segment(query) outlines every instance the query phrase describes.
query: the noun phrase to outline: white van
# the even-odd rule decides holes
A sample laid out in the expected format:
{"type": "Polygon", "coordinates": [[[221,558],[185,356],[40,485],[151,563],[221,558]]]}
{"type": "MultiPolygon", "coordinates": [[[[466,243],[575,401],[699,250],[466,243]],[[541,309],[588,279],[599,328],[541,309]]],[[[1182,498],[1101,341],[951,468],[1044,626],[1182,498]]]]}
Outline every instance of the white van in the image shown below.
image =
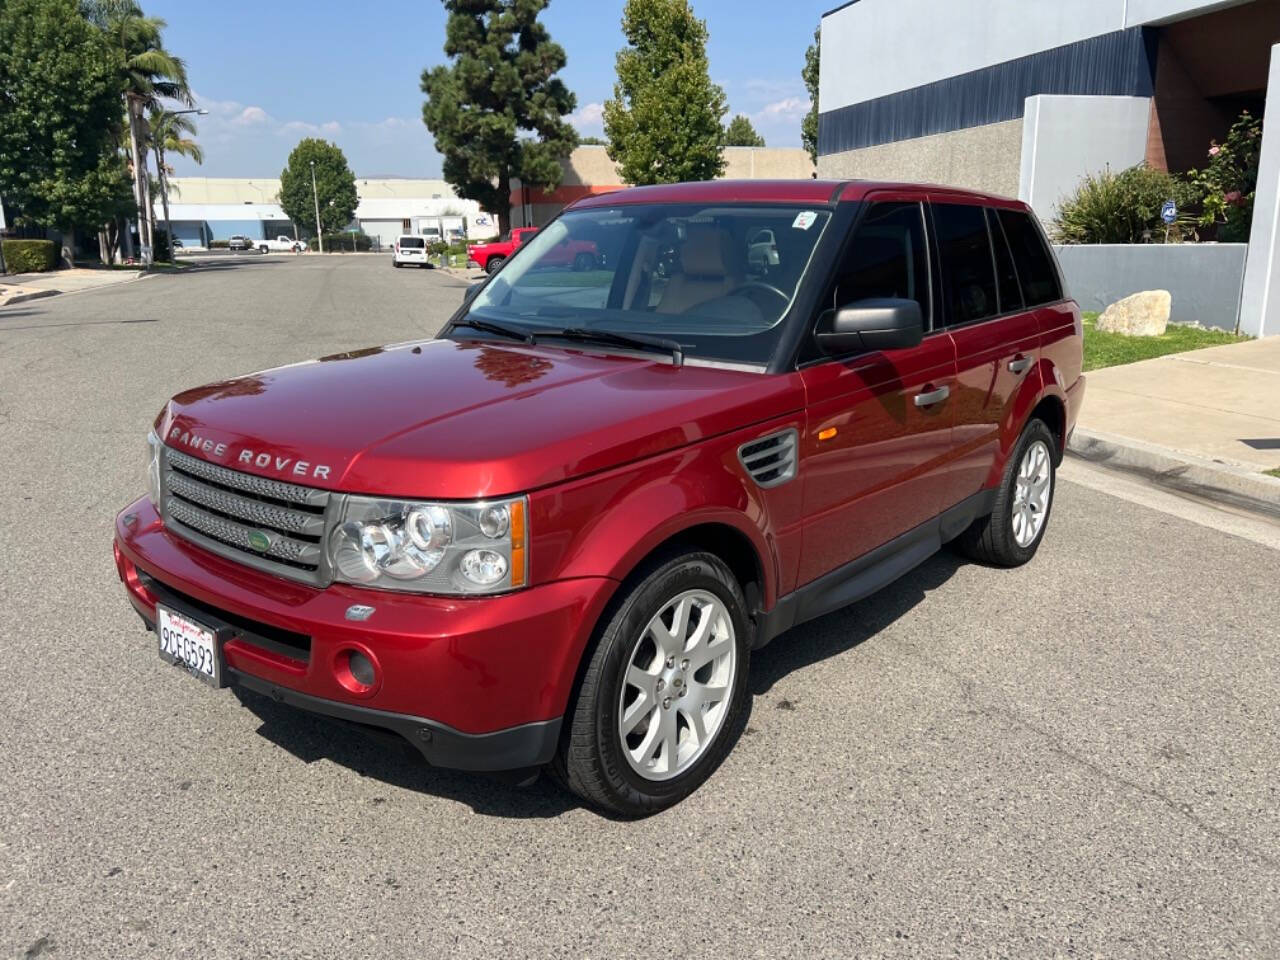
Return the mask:
{"type": "Polygon", "coordinates": [[[397,238],[393,248],[393,266],[398,268],[405,264],[415,265],[421,267],[429,266],[427,258],[427,250],[428,238],[422,236],[402,235],[397,238]]]}

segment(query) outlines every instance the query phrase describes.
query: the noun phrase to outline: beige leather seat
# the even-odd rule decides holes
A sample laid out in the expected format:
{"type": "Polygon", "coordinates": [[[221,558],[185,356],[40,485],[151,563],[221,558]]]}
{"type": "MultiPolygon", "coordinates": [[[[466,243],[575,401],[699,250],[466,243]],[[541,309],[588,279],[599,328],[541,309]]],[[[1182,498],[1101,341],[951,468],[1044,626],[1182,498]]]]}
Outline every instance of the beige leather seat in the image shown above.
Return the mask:
{"type": "Polygon", "coordinates": [[[726,295],[741,284],[733,265],[731,252],[732,238],[728,231],[704,224],[690,224],[681,252],[682,272],[671,277],[656,308],[657,313],[670,314],[681,314],[702,303],[726,295]]]}

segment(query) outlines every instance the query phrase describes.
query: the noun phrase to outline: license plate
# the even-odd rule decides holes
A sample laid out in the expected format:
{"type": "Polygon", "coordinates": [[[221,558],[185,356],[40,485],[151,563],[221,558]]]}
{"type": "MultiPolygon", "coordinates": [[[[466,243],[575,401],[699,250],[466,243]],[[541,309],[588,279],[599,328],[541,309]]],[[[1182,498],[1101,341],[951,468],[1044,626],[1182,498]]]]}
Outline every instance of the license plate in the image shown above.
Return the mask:
{"type": "Polygon", "coordinates": [[[160,657],[167,662],[182,666],[194,676],[214,687],[222,687],[222,673],[216,631],[176,611],[157,604],[157,622],[156,629],[160,657]]]}

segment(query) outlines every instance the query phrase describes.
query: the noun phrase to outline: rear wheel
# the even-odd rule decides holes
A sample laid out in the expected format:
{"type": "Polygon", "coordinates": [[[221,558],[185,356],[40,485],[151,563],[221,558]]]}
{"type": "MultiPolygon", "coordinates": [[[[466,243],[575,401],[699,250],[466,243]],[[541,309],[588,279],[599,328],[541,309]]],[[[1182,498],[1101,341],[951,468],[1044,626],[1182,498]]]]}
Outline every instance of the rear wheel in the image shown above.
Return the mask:
{"type": "Polygon", "coordinates": [[[261,253],[265,254],[269,252],[268,246],[264,245],[259,245],[258,249],[261,253]]]}
{"type": "Polygon", "coordinates": [[[1023,565],[1035,555],[1047,528],[1055,487],[1056,442],[1047,425],[1039,419],[1033,419],[1027,424],[1007,463],[991,514],[976,521],[955,541],[955,547],[963,554],[981,562],[1006,567],[1023,565]]]}
{"type": "Polygon", "coordinates": [[[648,816],[676,803],[702,785],[732,748],[746,703],[751,629],[741,588],[723,562],[711,554],[693,551],[657,565],[628,591],[609,620],[588,664],[577,700],[568,716],[569,727],[554,765],[556,774],[575,793],[600,807],[625,816],[648,816]]]}
{"type": "Polygon", "coordinates": [[[491,257],[488,262],[485,269],[487,274],[491,275],[497,272],[497,271],[505,261],[505,257],[491,257]]]}

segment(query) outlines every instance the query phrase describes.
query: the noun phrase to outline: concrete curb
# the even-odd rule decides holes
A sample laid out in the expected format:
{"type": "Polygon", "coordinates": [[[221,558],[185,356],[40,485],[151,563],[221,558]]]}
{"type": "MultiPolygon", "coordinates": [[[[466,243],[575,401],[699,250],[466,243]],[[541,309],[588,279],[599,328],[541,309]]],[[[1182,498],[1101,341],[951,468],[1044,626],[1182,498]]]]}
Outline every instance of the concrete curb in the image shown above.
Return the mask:
{"type": "Polygon", "coordinates": [[[1124,437],[1076,428],[1068,443],[1068,454],[1098,465],[1134,474],[1160,486],[1182,493],[1280,519],[1280,480],[1258,472],[1255,467],[1206,458],[1124,437]]]}
{"type": "Polygon", "coordinates": [[[16,294],[0,302],[0,307],[8,306],[39,299],[60,295],[63,291],[55,290],[36,290],[31,292],[16,294]]]}

